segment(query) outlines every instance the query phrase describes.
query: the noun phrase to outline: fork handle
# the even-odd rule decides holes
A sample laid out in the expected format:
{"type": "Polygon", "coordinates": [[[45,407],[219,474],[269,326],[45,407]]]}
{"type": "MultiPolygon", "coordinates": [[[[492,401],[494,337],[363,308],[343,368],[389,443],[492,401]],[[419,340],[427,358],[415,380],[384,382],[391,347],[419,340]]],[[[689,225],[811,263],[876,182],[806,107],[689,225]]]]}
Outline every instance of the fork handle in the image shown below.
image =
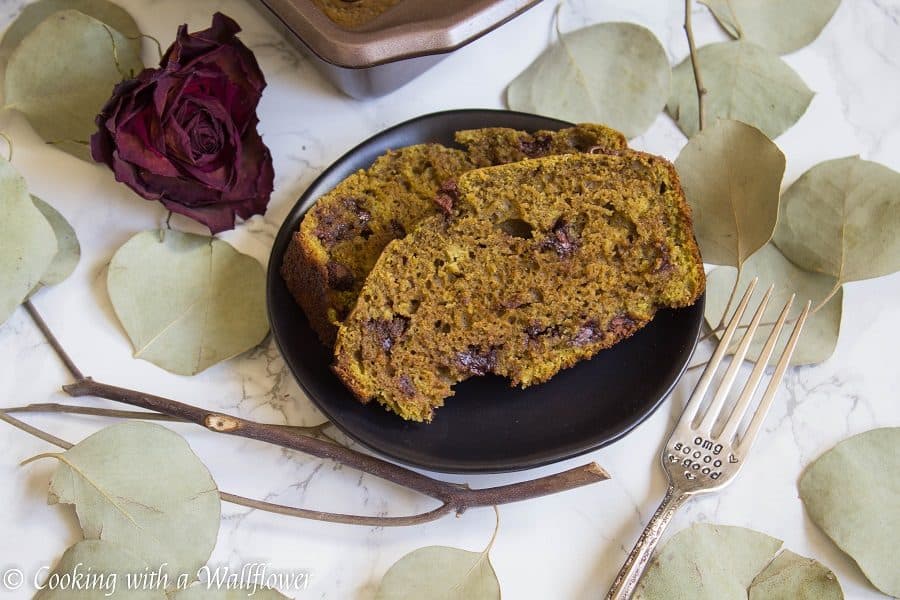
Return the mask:
{"type": "Polygon", "coordinates": [[[676,490],[670,485],[663,500],[655,513],[646,526],[619,572],[607,596],[607,600],[627,600],[631,597],[648,563],[651,556],[663,533],[677,510],[687,500],[688,495],[676,490]]]}

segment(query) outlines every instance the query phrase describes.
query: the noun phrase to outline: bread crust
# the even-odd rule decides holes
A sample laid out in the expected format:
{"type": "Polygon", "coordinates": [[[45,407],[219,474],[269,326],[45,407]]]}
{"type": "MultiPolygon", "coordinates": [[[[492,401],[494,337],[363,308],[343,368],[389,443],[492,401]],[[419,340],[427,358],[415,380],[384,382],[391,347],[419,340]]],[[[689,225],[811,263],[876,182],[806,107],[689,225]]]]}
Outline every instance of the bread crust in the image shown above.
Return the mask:
{"type": "Polygon", "coordinates": [[[670,180],[674,183],[674,188],[679,215],[682,219],[682,231],[688,234],[683,240],[684,247],[690,251],[693,262],[701,266],[697,274],[701,280],[696,293],[690,300],[680,304],[673,304],[672,308],[680,308],[693,305],[705,291],[706,283],[706,276],[705,271],[702,267],[703,261],[699,245],[694,234],[692,209],[687,200],[675,165],[664,157],[640,151],[631,151],[639,154],[659,160],[665,165],[669,173],[670,180]]]}
{"type": "Polygon", "coordinates": [[[337,326],[328,319],[328,313],[331,306],[329,299],[330,289],[327,282],[326,264],[315,258],[317,249],[310,246],[315,243],[298,231],[293,234],[284,256],[280,271],[289,291],[305,313],[311,327],[316,333],[323,344],[333,348],[337,334],[337,326]]]}

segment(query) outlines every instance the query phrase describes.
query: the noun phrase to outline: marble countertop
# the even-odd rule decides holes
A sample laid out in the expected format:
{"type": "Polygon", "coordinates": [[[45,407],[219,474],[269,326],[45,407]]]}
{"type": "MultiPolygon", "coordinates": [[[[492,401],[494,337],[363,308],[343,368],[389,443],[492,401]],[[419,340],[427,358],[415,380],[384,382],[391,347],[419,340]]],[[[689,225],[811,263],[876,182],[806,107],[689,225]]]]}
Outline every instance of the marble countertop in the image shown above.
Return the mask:
{"type": "MultiPolygon", "coordinates": [[[[178,25],[187,22],[192,30],[206,27],[217,9],[235,18],[243,27],[242,39],[254,50],[270,84],[259,107],[261,129],[275,159],[276,182],[269,210],[222,237],[265,263],[277,228],[302,191],[329,163],[370,134],[411,117],[445,108],[502,107],[504,87],[549,43],[555,2],[548,1],[445,59],[414,82],[385,97],[360,102],[341,95],[244,0],[117,0],[132,12],[142,29],[168,45],[178,25]]],[[[45,146],[19,115],[0,114],[0,129],[16,140],[15,165],[26,177],[33,192],[56,206],[75,225],[84,253],[76,272],[63,284],[41,292],[34,301],[83,371],[100,379],[265,421],[315,425],[322,419],[292,379],[272,342],[191,378],[175,376],[131,356],[131,348],[112,311],[105,288],[106,266],[114,250],[137,231],[158,227],[166,215],[160,205],[139,199],[108,172],[45,146]]],[[[843,438],[875,427],[900,424],[900,372],[892,358],[900,332],[900,275],[848,285],[846,289],[842,332],[835,355],[819,366],[791,369],[744,471],[725,492],[689,503],[676,518],[672,532],[698,521],[747,526],[783,539],[787,548],[822,561],[836,572],[849,599],[880,597],[858,570],[805,516],[795,484],[805,465],[843,438]]],[[[688,375],[661,409],[624,440],[587,456],[525,473],[448,478],[481,487],[529,478],[595,460],[611,472],[611,481],[551,497],[501,507],[502,525],[492,556],[506,599],[601,598],[642,527],[663,495],[665,480],[656,462],[660,446],[692,387],[695,376],[688,375]]],[[[896,0],[846,0],[818,40],[785,59],[817,94],[803,119],[776,141],[787,157],[786,184],[821,160],[856,154],[900,171],[900,4],[896,0]]],[[[494,511],[483,508],[414,528],[369,528],[291,519],[224,503],[222,525],[212,563],[236,566],[257,561],[277,569],[308,570],[311,584],[297,598],[370,599],[386,569],[405,553],[431,543],[480,550],[491,537],[494,511]]],[[[377,515],[398,515],[431,508],[435,502],[353,470],[255,442],[216,435],[191,425],[174,425],[207,464],[222,490],[306,508],[377,515]]],[[[80,536],[72,508],[45,505],[51,462],[18,467],[21,460],[48,449],[45,443],[0,425],[0,568],[15,566],[29,574],[54,561],[80,536]]],[[[21,308],[0,330],[0,403],[7,405],[66,400],[59,390],[67,373],[21,308]]],[[[687,55],[681,2],[652,0],[569,0],[561,11],[563,30],[598,21],[629,20],[653,29],[675,62],[687,55]]],[[[667,116],[663,115],[632,145],[674,159],[686,140],[667,116]]],[[[107,422],[91,417],[37,415],[26,420],[76,442],[107,422]]],[[[694,29],[699,44],[724,38],[705,7],[695,7],[694,29]]],[[[0,29],[17,14],[22,0],[0,3],[0,29]]],[[[24,590],[0,592],[0,598],[30,597],[24,590]]],[[[175,227],[191,230],[190,222],[176,217],[175,227]]],[[[101,400],[83,400],[96,406],[113,406],[101,400]]]]}

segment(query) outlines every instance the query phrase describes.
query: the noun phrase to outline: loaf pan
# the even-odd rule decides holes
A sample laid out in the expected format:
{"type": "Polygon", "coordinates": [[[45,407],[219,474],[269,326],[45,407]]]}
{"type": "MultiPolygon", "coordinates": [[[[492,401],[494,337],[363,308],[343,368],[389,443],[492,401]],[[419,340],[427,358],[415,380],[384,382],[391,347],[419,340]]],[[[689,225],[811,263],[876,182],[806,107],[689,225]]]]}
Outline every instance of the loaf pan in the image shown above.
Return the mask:
{"type": "Polygon", "coordinates": [[[542,0],[402,0],[395,6],[358,28],[352,29],[343,28],[329,19],[311,0],[253,0],[263,12],[290,41],[313,57],[313,63],[335,86],[352,97],[363,98],[383,95],[402,86],[438,62],[450,52],[480,37],[533,6],[542,0]]]}

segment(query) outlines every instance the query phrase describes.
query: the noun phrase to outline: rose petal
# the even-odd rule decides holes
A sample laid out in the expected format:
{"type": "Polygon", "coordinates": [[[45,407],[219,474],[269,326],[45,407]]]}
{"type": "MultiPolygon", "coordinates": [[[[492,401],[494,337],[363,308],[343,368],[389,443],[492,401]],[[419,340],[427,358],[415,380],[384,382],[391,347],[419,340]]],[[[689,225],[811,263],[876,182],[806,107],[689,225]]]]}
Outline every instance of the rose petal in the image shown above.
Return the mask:
{"type": "Polygon", "coordinates": [[[232,206],[227,204],[213,204],[196,207],[191,207],[164,199],[162,201],[164,206],[173,212],[184,215],[201,223],[207,226],[212,234],[216,234],[220,232],[234,228],[235,212],[232,206]]]}
{"type": "Polygon", "coordinates": [[[207,52],[211,49],[233,41],[235,35],[242,30],[234,20],[217,11],[213,16],[210,28],[189,35],[186,24],[179,27],[175,41],[166,52],[161,61],[161,66],[168,66],[174,64],[184,66],[195,58],[207,52]]]}

